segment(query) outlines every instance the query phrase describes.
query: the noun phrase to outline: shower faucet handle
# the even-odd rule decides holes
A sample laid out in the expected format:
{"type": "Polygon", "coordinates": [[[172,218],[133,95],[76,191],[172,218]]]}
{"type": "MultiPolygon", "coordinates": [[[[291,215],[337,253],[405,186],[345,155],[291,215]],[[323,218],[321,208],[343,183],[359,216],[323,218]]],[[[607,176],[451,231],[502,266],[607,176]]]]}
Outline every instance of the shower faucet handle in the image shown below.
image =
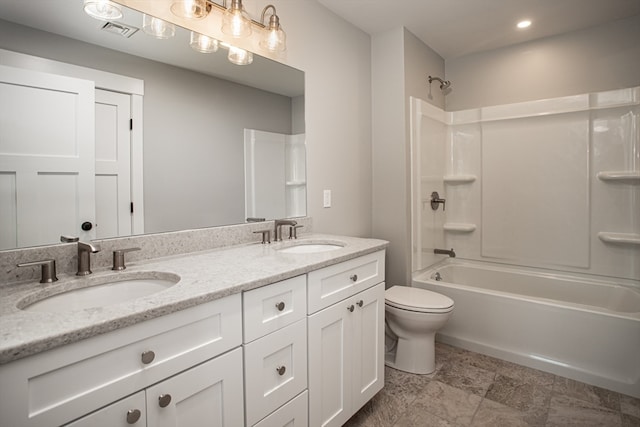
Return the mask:
{"type": "Polygon", "coordinates": [[[431,195],[431,199],[430,204],[431,202],[431,207],[434,211],[438,209],[439,204],[442,204],[443,208],[443,212],[445,211],[446,201],[445,199],[441,198],[440,197],[437,191],[433,191],[431,195]]]}

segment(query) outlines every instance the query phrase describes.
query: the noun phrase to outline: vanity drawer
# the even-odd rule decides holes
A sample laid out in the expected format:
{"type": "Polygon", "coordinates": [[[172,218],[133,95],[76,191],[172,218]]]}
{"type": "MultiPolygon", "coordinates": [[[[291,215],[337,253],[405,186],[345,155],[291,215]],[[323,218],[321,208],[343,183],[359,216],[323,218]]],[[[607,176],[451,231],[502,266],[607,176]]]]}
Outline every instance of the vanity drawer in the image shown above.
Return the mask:
{"type": "Polygon", "coordinates": [[[311,314],[342,300],[383,281],[385,276],[385,251],[379,251],[308,273],[308,313],[311,314]]]}
{"type": "Polygon", "coordinates": [[[241,344],[241,295],[237,294],[231,296],[140,323],[22,359],[0,366],[0,412],[2,416],[2,426],[50,426],[63,424],[114,401],[200,363],[241,344]]]}
{"type": "Polygon", "coordinates": [[[249,291],[243,294],[244,302],[243,314],[244,334],[244,342],[247,343],[306,317],[306,277],[303,275],[249,291]]]}
{"type": "Polygon", "coordinates": [[[306,318],[295,323],[245,345],[245,393],[246,425],[251,426],[303,391],[307,386],[307,345],[306,336],[307,322],[306,318]]]}
{"type": "Polygon", "coordinates": [[[253,426],[255,427],[308,427],[308,391],[305,391],[299,395],[267,417],[258,423],[253,426]]]}

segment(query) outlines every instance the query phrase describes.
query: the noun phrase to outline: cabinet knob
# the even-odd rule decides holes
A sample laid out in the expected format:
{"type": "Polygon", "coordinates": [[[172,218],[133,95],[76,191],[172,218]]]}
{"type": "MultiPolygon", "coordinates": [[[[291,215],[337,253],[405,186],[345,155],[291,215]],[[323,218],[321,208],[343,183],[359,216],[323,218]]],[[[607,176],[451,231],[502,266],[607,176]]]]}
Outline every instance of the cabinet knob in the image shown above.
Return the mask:
{"type": "Polygon", "coordinates": [[[161,394],[159,397],[159,405],[161,408],[165,408],[166,407],[170,404],[171,400],[171,395],[169,394],[161,394]]]}
{"type": "Polygon", "coordinates": [[[350,276],[350,280],[353,282],[355,282],[359,279],[358,278],[357,274],[353,274],[355,275],[350,276]]]}
{"type": "Polygon", "coordinates": [[[276,370],[280,376],[284,375],[286,371],[286,367],[284,366],[280,366],[276,368],[276,370]]]}
{"type": "Polygon", "coordinates": [[[128,424],[134,424],[140,419],[141,415],[141,411],[137,409],[132,409],[134,410],[129,410],[127,413],[126,420],[128,424]]]}
{"type": "Polygon", "coordinates": [[[276,307],[278,311],[283,311],[285,307],[285,303],[281,301],[282,302],[276,303],[276,307]]]}
{"type": "Polygon", "coordinates": [[[142,363],[144,364],[148,364],[152,362],[155,358],[155,354],[153,351],[149,350],[150,351],[144,351],[141,356],[142,363]]]}
{"type": "Polygon", "coordinates": [[[355,308],[354,305],[351,305],[347,307],[347,309],[349,312],[353,312],[355,308]]]}
{"type": "Polygon", "coordinates": [[[357,307],[363,307],[363,300],[359,300],[356,304],[359,306],[357,307]]]}

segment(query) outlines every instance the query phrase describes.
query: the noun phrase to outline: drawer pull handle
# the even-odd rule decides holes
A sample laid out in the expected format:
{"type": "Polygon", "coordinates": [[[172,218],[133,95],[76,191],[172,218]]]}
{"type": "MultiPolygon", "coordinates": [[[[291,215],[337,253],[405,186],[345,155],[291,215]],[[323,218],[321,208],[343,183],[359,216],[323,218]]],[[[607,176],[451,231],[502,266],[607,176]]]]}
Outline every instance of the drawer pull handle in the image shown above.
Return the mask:
{"type": "Polygon", "coordinates": [[[163,394],[159,396],[159,405],[161,408],[165,408],[166,407],[170,404],[171,400],[171,395],[169,394],[163,394]]]}
{"type": "Polygon", "coordinates": [[[285,307],[285,303],[283,302],[278,302],[280,303],[276,303],[276,307],[278,311],[283,311],[285,307]]]}
{"type": "Polygon", "coordinates": [[[145,364],[150,364],[155,358],[155,354],[153,351],[149,350],[150,351],[144,351],[141,356],[142,363],[145,364]]]}
{"type": "Polygon", "coordinates": [[[276,370],[280,376],[284,375],[286,371],[286,367],[284,366],[280,366],[276,368],[276,370]]]}
{"type": "Polygon", "coordinates": [[[350,280],[353,282],[355,282],[359,279],[358,278],[357,274],[353,274],[355,275],[350,276],[350,280]]]}
{"type": "Polygon", "coordinates": [[[356,304],[359,306],[357,307],[363,307],[363,300],[359,300],[356,304]]]}
{"type": "Polygon", "coordinates": [[[355,307],[353,306],[355,305],[351,305],[347,307],[347,309],[349,312],[353,312],[355,307]]]}
{"type": "Polygon", "coordinates": [[[134,410],[129,410],[127,413],[126,420],[128,424],[134,424],[140,419],[141,415],[141,411],[137,409],[132,409],[134,410]]]}

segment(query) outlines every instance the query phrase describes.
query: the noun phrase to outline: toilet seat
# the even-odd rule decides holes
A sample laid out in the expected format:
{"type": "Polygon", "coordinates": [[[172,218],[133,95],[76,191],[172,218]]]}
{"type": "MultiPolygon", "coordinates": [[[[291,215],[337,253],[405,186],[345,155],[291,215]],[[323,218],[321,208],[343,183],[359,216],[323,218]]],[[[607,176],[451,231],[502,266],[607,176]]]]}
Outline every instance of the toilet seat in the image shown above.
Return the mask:
{"type": "Polygon", "coordinates": [[[405,286],[393,286],[385,291],[385,304],[399,309],[417,312],[430,313],[446,313],[453,310],[454,301],[450,298],[444,295],[424,289],[405,286]]]}

